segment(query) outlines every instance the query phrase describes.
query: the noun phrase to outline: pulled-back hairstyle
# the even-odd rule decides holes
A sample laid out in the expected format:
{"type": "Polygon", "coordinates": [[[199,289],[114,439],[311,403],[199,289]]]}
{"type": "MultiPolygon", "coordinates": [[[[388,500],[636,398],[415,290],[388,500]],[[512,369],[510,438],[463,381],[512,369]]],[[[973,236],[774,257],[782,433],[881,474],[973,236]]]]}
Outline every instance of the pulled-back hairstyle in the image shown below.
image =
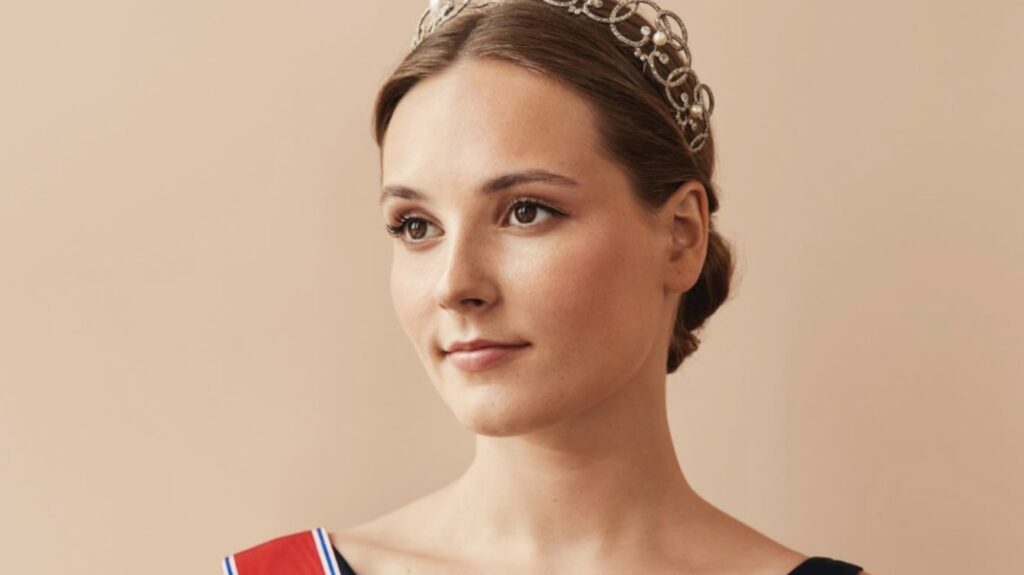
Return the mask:
{"type": "MultiPolygon", "coordinates": [[[[638,203],[653,212],[662,207],[679,187],[690,180],[702,183],[707,193],[709,213],[714,214],[720,206],[712,179],[715,161],[713,136],[708,138],[698,153],[692,153],[665,97],[664,87],[648,74],[630,48],[617,39],[606,25],[537,0],[511,0],[479,9],[468,9],[438,29],[408,54],[382,86],[376,100],[372,129],[377,145],[382,148],[387,128],[400,101],[419,82],[444,71],[461,59],[497,59],[541,73],[582,96],[593,110],[599,139],[598,147],[625,170],[638,203]]],[[[690,290],[681,295],[672,337],[668,344],[667,373],[674,373],[686,357],[696,351],[700,342],[695,333],[728,297],[734,265],[729,243],[716,231],[713,220],[710,224],[707,255],[698,280],[690,290]]],[[[654,27],[638,13],[616,26],[629,38],[640,38],[640,26],[654,27]]],[[[692,94],[696,79],[692,75],[679,89],[692,94]]],[[[589,9],[607,18],[614,2],[606,2],[604,8],[589,9]]],[[[667,49],[672,68],[682,64],[678,54],[667,49]]]]}

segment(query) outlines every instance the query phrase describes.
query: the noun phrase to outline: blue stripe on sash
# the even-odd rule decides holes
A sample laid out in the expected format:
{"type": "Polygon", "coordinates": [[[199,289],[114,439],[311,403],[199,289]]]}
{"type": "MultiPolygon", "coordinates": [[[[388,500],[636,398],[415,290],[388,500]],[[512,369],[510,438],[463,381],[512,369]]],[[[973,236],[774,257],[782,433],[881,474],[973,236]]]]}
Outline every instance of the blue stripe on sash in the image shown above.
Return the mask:
{"type": "Polygon", "coordinates": [[[316,535],[317,541],[329,570],[328,575],[338,575],[334,566],[334,561],[333,550],[331,546],[327,544],[322,528],[318,528],[314,530],[316,535]]]}

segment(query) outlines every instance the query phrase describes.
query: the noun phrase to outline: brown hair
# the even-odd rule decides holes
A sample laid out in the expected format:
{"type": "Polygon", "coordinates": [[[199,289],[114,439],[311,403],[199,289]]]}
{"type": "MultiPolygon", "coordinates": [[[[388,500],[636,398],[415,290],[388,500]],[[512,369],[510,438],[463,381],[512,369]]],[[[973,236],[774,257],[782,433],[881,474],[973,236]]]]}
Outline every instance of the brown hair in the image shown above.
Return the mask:
{"type": "MultiPolygon", "coordinates": [[[[382,147],[386,131],[399,102],[418,82],[444,71],[462,58],[496,59],[537,71],[582,95],[594,110],[601,149],[627,172],[636,199],[651,211],[659,209],[682,184],[699,180],[707,192],[709,213],[718,211],[717,190],[712,181],[715,160],[713,136],[696,155],[689,150],[686,137],[675,121],[662,86],[643,69],[631,49],[614,36],[607,25],[536,0],[519,0],[493,5],[483,9],[469,9],[439,28],[406,56],[382,87],[377,97],[372,127],[377,145],[382,147]]],[[[711,221],[706,261],[695,285],[681,297],[668,352],[667,373],[674,373],[685,358],[697,350],[700,342],[695,333],[728,297],[734,265],[730,247],[711,221]]],[[[641,38],[640,26],[652,26],[639,14],[616,25],[628,38],[641,38]]],[[[679,89],[692,93],[695,79],[691,76],[679,89]]],[[[681,64],[678,54],[668,49],[672,68],[681,64]]],[[[605,8],[591,10],[607,17],[613,3],[608,1],[605,8]]]]}

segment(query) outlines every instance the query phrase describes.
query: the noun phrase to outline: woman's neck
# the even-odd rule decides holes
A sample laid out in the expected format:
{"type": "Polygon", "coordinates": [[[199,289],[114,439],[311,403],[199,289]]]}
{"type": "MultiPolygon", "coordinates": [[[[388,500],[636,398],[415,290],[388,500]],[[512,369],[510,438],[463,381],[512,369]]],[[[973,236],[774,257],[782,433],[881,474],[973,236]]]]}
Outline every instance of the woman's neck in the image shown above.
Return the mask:
{"type": "Polygon", "coordinates": [[[550,563],[549,559],[574,553],[611,553],[619,546],[637,549],[645,545],[660,544],[652,534],[669,532],[669,528],[707,511],[707,504],[691,489],[679,465],[669,429],[665,401],[664,371],[621,385],[616,392],[585,411],[540,430],[512,437],[477,436],[475,459],[465,473],[446,489],[443,517],[436,518],[448,525],[435,525],[470,549],[502,548],[507,556],[516,556],[529,563],[550,563]]]}

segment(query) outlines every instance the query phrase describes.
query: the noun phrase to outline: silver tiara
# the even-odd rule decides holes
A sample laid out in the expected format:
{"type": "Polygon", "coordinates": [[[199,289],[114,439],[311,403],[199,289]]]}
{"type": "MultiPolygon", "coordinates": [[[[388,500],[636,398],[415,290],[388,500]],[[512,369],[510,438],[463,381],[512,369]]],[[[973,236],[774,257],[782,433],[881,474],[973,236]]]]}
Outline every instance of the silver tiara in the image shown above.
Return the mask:
{"type": "MultiPolygon", "coordinates": [[[[566,8],[573,14],[582,14],[595,21],[609,24],[612,33],[623,43],[634,48],[634,55],[644,62],[644,66],[664,88],[667,101],[674,109],[676,121],[685,134],[696,134],[688,144],[695,153],[702,148],[710,136],[710,117],[714,108],[713,94],[708,86],[701,83],[690,66],[692,61],[687,42],[687,31],[680,17],[671,11],[663,10],[652,0],[610,0],[616,3],[606,18],[592,12],[591,8],[602,8],[604,0],[541,0],[549,5],[566,8]],[[647,24],[641,27],[642,38],[636,40],[626,37],[615,25],[632,17],[644,4],[654,11],[654,32],[647,24]],[[659,71],[657,62],[666,67],[670,62],[668,54],[662,51],[666,45],[678,51],[683,65],[666,72],[659,71]],[[678,99],[671,90],[685,83],[692,76],[695,83],[692,94],[680,90],[678,99]]],[[[421,17],[412,44],[413,50],[428,36],[468,7],[480,7],[502,3],[506,0],[430,0],[430,4],[421,17]]]]}

